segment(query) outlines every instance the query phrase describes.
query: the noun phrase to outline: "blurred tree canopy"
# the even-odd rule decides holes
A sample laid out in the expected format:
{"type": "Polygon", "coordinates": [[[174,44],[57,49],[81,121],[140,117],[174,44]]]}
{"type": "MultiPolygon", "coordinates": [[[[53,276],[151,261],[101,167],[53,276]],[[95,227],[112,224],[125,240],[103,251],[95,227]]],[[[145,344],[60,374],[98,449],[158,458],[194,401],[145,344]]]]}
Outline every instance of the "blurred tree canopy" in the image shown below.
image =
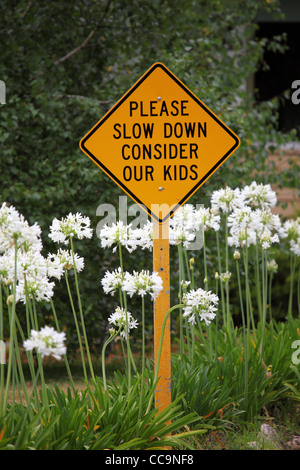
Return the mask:
{"type": "MultiPolygon", "coordinates": [[[[6,84],[6,105],[1,105],[0,150],[1,200],[13,204],[31,223],[38,222],[43,230],[45,252],[57,249],[48,237],[48,229],[54,217],[60,218],[71,212],[79,212],[90,217],[94,228],[99,220],[95,213],[99,204],[109,202],[118,207],[118,198],[122,191],[79,150],[79,140],[139,78],[154,62],[162,62],[182,81],[241,138],[241,146],[213,177],[192,199],[198,202],[206,202],[212,190],[227,185],[235,187],[251,180],[254,170],[258,180],[281,185],[291,185],[294,177],[292,166],[285,173],[277,174],[267,160],[269,143],[274,150],[291,137],[278,133],[277,105],[275,100],[257,104],[247,92],[245,85],[247,79],[262,64],[264,48],[271,47],[279,52],[284,51],[284,44],[280,38],[269,41],[255,36],[257,11],[262,8],[281,15],[277,1],[249,0],[210,0],[107,0],[29,1],[3,0],[1,4],[0,43],[1,58],[0,77],[6,84]]],[[[111,300],[104,297],[100,282],[104,270],[118,262],[112,253],[99,248],[99,240],[95,237],[90,241],[84,241],[76,246],[78,253],[85,258],[86,268],[82,280],[84,302],[86,306],[87,325],[95,338],[101,334],[101,319],[110,313],[111,300]]],[[[67,326],[70,309],[62,294],[59,309],[67,326]]],[[[57,290],[60,299],[60,285],[57,290]]]]}

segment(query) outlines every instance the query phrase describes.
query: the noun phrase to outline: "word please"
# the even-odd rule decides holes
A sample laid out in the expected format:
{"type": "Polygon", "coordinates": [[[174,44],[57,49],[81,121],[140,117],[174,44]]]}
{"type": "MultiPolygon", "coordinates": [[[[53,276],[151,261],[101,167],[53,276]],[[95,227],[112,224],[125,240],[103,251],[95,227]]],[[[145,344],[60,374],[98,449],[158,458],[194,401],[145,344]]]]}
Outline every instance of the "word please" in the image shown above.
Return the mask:
{"type": "Polygon", "coordinates": [[[179,115],[184,116],[188,116],[187,107],[188,100],[182,100],[180,101],[174,100],[168,105],[165,100],[159,101],[149,101],[147,104],[142,101],[129,101],[129,108],[131,118],[133,114],[138,115],[142,117],[146,117],[150,116],[154,117],[161,116],[170,116],[168,115],[177,116],[179,115]]]}

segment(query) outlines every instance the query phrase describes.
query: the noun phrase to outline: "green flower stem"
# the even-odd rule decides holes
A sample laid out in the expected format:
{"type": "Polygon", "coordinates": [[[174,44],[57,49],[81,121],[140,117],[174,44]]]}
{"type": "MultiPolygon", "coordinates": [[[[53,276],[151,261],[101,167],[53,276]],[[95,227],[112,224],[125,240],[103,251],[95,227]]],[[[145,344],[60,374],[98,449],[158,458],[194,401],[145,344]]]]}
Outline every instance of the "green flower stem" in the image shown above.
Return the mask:
{"type": "Polygon", "coordinates": [[[260,285],[260,278],[259,259],[258,239],[258,237],[256,233],[255,257],[255,265],[254,263],[255,271],[255,279],[256,293],[258,309],[260,321],[262,320],[262,303],[260,285]]]}
{"type": "Polygon", "coordinates": [[[70,237],[70,243],[73,261],[74,272],[75,276],[75,282],[78,301],[79,309],[81,320],[82,327],[84,338],[86,349],[89,366],[91,375],[93,380],[95,381],[95,377],[92,364],[89,347],[86,331],[83,312],[82,308],[81,297],[79,288],[78,277],[76,266],[74,252],[73,239],[74,238],[70,237]]]}
{"type": "Polygon", "coordinates": [[[247,308],[247,327],[250,331],[250,322],[251,320],[253,333],[255,334],[255,326],[252,308],[251,292],[250,288],[249,271],[249,249],[247,245],[247,239],[246,241],[246,246],[243,248],[244,256],[243,255],[244,261],[245,278],[246,286],[246,298],[247,304],[246,302],[247,308]]]}
{"type": "Polygon", "coordinates": [[[143,295],[142,297],[142,374],[141,381],[140,398],[138,420],[140,423],[142,409],[143,399],[143,394],[145,375],[145,300],[143,295]]]}
{"type": "Polygon", "coordinates": [[[9,352],[7,372],[6,379],[6,386],[4,398],[4,404],[3,408],[4,412],[6,411],[8,402],[8,397],[11,377],[13,364],[13,348],[14,344],[15,326],[15,322],[16,300],[16,295],[17,273],[17,240],[16,238],[14,246],[15,250],[14,263],[14,277],[13,292],[13,296],[12,309],[10,319],[10,335],[9,352]]]}
{"type": "Polygon", "coordinates": [[[263,300],[262,307],[262,334],[261,339],[260,354],[263,358],[264,346],[265,331],[266,321],[267,299],[267,275],[266,258],[266,254],[264,249],[262,249],[261,257],[262,259],[262,302],[263,300]]]}
{"type": "Polygon", "coordinates": [[[296,261],[296,257],[293,253],[290,257],[290,290],[289,294],[288,313],[288,319],[291,321],[293,318],[292,307],[293,309],[293,297],[294,281],[295,273],[296,261]]]}
{"type": "Polygon", "coordinates": [[[236,266],[238,282],[239,294],[242,320],[243,330],[243,337],[244,343],[245,359],[244,380],[244,395],[246,406],[247,408],[248,394],[248,343],[246,331],[246,326],[243,299],[241,285],[240,273],[239,262],[240,261],[236,260],[236,266]]]}
{"type": "MultiPolygon", "coordinates": [[[[49,407],[47,394],[46,391],[46,384],[44,375],[43,362],[42,358],[40,354],[37,354],[37,360],[39,364],[41,378],[42,388],[43,399],[45,404],[49,407]]],[[[35,299],[33,298],[32,300],[33,310],[35,322],[35,329],[38,330],[39,328],[38,324],[38,320],[36,306],[35,299]]]]}
{"type": "Polygon", "coordinates": [[[228,215],[229,214],[225,213],[225,267],[226,273],[229,269],[229,265],[228,248],[228,215]]]}
{"type": "MultiPolygon", "coordinates": [[[[130,390],[131,386],[131,362],[133,359],[131,353],[130,343],[129,336],[129,329],[127,309],[127,299],[126,292],[123,291],[123,297],[125,314],[126,330],[126,334],[127,356],[127,361],[128,383],[128,390],[130,390]]],[[[119,255],[120,264],[122,276],[124,273],[123,260],[121,243],[118,243],[119,255]]]]}
{"type": "Polygon", "coordinates": [[[65,271],[65,279],[68,293],[71,306],[73,314],[76,329],[77,333],[78,339],[81,355],[82,364],[84,375],[85,380],[87,383],[87,374],[83,349],[82,344],[79,326],[76,313],[73,302],[72,295],[70,289],[68,278],[68,274],[66,270],[65,271]]]}
{"type": "Polygon", "coordinates": [[[271,324],[272,322],[272,288],[273,274],[271,271],[269,279],[269,294],[268,298],[269,310],[269,319],[271,324]]]}
{"type": "MultiPolygon", "coordinates": [[[[231,319],[232,321],[230,309],[229,294],[229,281],[225,283],[226,303],[226,324],[230,339],[231,339],[231,319]]],[[[226,273],[229,272],[229,265],[228,244],[228,215],[226,212],[225,217],[225,269],[226,273]]]]}
{"type": "MultiPolygon", "coordinates": [[[[219,276],[222,272],[221,255],[220,251],[220,247],[219,234],[217,230],[216,232],[216,236],[217,252],[218,262],[219,276]]],[[[225,326],[226,322],[225,307],[224,288],[222,281],[220,284],[221,295],[222,305],[223,323],[225,326]]]]}
{"type": "Polygon", "coordinates": [[[184,257],[185,262],[186,270],[188,277],[188,281],[191,282],[191,274],[190,272],[188,258],[187,253],[187,249],[184,247],[182,247],[182,249],[184,257]]]}
{"type": "MultiPolygon", "coordinates": [[[[4,390],[4,365],[5,367],[4,361],[1,360],[0,363],[0,419],[2,415],[3,398],[4,390]]],[[[0,340],[2,341],[1,345],[2,345],[4,340],[3,329],[4,322],[3,321],[3,303],[2,284],[0,281],[0,340]]],[[[6,351],[2,351],[5,356],[6,351]]],[[[2,356],[1,359],[3,359],[2,356]]]]}
{"type": "MultiPolygon", "coordinates": [[[[245,360],[247,363],[247,368],[248,366],[248,347],[250,335],[250,326],[251,306],[251,302],[249,285],[248,272],[248,249],[246,245],[246,248],[243,248],[244,269],[245,271],[245,281],[246,301],[245,299],[246,305],[246,337],[244,341],[245,343],[245,360]],[[246,356],[246,350],[247,352],[247,359],[246,356]]],[[[246,384],[247,378],[245,378],[245,386],[246,388],[246,384]]],[[[246,398],[248,399],[248,395],[246,398]]],[[[248,378],[248,373],[247,376],[248,378]]]]}
{"type": "MultiPolygon", "coordinates": [[[[15,340],[14,338],[15,343],[16,361],[18,370],[23,393],[27,404],[27,406],[29,402],[29,398],[25,380],[23,370],[18,343],[17,333],[15,330],[15,340]]],[[[17,316],[16,314],[16,326],[17,326],[21,336],[22,342],[22,344],[25,340],[21,325],[17,316]]],[[[21,401],[22,403],[22,398],[21,401]]]]}
{"type": "MultiPolygon", "coordinates": [[[[178,244],[178,250],[179,272],[179,288],[178,297],[180,303],[182,296],[182,283],[185,279],[185,277],[183,255],[182,243],[178,244]]],[[[180,310],[179,317],[179,326],[180,348],[180,355],[182,356],[184,353],[184,340],[183,323],[183,319],[181,312],[182,313],[180,310]]]]}
{"type": "MultiPolygon", "coordinates": [[[[25,294],[26,300],[25,309],[26,315],[27,337],[29,338],[31,334],[31,333],[30,320],[33,328],[34,323],[31,303],[28,292],[26,276],[24,276],[25,284],[25,294]]],[[[31,351],[27,351],[26,353],[28,361],[30,371],[32,380],[34,383],[35,377],[35,370],[33,356],[33,352],[31,351]]]]}
{"type": "Polygon", "coordinates": [[[207,265],[206,248],[205,231],[204,226],[202,227],[203,245],[203,252],[204,270],[204,282],[205,290],[208,291],[208,276],[207,265]]]}
{"type": "Polygon", "coordinates": [[[299,267],[298,274],[297,291],[298,308],[299,320],[300,318],[300,265],[299,267]]]}
{"type": "MultiPolygon", "coordinates": [[[[217,310],[216,315],[216,326],[215,343],[215,352],[217,358],[218,356],[217,352],[218,350],[218,327],[219,313],[217,310]]],[[[216,277],[216,281],[215,290],[217,296],[218,294],[219,278],[218,280],[216,277]]]]}
{"type": "MultiPolygon", "coordinates": [[[[71,371],[66,354],[63,355],[68,375],[74,394],[75,392],[75,387],[71,371]]],[[[53,316],[55,321],[56,329],[59,333],[60,332],[60,328],[57,316],[55,307],[53,302],[51,298],[50,301],[50,303],[52,308],[53,316]]]]}
{"type": "Polygon", "coordinates": [[[121,329],[120,327],[119,330],[114,332],[111,336],[107,339],[102,348],[101,360],[102,364],[102,369],[103,385],[106,392],[107,389],[106,373],[105,362],[105,355],[106,349],[109,343],[113,341],[117,336],[119,333],[121,329]]]}
{"type": "Polygon", "coordinates": [[[30,337],[31,329],[31,327],[36,329],[34,316],[33,312],[32,305],[28,290],[27,279],[26,275],[24,275],[25,292],[26,304],[26,311],[27,313],[26,317],[27,323],[27,332],[28,338],[30,337]]]}

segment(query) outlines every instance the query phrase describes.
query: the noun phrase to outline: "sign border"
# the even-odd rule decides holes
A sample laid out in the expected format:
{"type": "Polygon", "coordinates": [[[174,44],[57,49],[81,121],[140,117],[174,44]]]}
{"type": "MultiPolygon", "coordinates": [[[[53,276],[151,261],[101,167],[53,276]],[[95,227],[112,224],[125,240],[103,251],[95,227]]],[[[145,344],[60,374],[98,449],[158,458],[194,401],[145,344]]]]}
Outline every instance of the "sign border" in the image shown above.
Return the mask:
{"type": "Polygon", "coordinates": [[[95,125],[80,141],[79,145],[82,151],[90,158],[122,189],[147,212],[150,217],[160,223],[164,223],[189,199],[220,166],[240,145],[240,139],[195,95],[163,64],[159,62],[155,62],[145,73],[123,96],[95,125]],[[173,208],[165,217],[161,219],[151,212],[151,210],[129,189],[94,155],[86,148],[85,143],[101,126],[127,99],[139,86],[143,81],[149,77],[154,70],[159,67],[174,81],[207,113],[234,139],[235,143],[203,177],[195,185],[173,208]]]}

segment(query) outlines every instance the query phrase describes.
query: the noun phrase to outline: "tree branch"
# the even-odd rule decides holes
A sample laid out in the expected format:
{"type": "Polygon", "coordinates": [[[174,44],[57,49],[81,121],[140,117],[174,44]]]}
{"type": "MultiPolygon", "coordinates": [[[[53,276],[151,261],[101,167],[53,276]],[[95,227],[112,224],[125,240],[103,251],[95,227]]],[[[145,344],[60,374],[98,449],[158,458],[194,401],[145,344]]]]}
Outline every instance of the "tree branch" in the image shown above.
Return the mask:
{"type": "Polygon", "coordinates": [[[111,0],[108,0],[106,6],[98,24],[96,26],[89,34],[81,44],[77,47],[56,61],[55,60],[55,65],[59,65],[64,62],[84,48],[88,42],[98,30],[100,28],[103,21],[105,17],[108,12],[110,6],[111,0]]]}

